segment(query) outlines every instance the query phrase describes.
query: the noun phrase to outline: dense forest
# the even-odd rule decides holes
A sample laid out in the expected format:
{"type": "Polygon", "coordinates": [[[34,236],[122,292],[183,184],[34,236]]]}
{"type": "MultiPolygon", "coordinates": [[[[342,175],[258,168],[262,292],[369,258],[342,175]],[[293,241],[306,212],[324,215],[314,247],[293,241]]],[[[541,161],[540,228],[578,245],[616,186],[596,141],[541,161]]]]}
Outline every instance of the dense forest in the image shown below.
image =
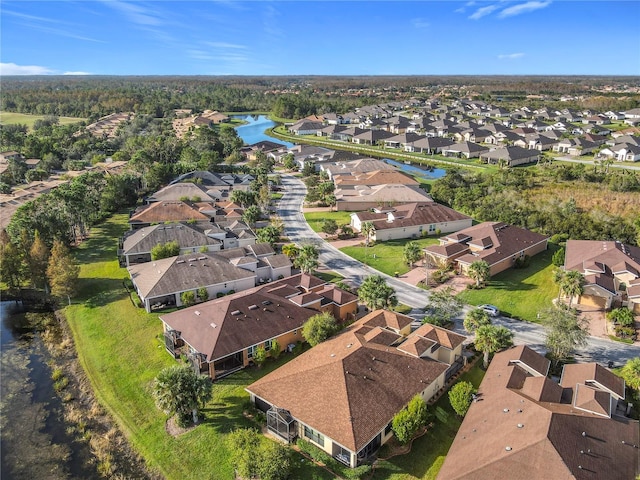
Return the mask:
{"type": "Polygon", "coordinates": [[[197,112],[209,109],[230,112],[253,111],[268,111],[281,118],[298,118],[311,114],[331,112],[343,113],[358,106],[410,98],[455,97],[468,96],[489,101],[516,102],[552,106],[559,95],[574,95],[577,99],[562,106],[622,110],[640,106],[640,95],[632,94],[596,93],[605,85],[638,85],[637,77],[510,77],[506,76],[468,77],[422,76],[288,77],[62,77],[49,76],[45,77],[4,77],[0,110],[32,114],[83,117],[92,120],[113,112],[132,112],[160,117],[169,117],[174,109],[189,108],[197,112]],[[531,95],[549,97],[532,99],[531,95]]]}

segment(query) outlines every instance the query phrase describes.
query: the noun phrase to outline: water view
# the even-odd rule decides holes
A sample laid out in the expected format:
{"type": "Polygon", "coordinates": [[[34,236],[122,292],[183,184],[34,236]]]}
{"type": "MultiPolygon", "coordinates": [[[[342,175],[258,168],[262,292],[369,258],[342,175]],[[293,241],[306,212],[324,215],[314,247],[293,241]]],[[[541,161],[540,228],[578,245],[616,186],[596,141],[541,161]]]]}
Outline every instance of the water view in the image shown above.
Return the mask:
{"type": "Polygon", "coordinates": [[[50,368],[47,364],[49,355],[40,337],[28,324],[22,304],[11,301],[1,301],[0,306],[0,339],[1,343],[0,360],[0,372],[2,383],[0,410],[0,429],[2,433],[0,440],[0,476],[3,480],[18,479],[55,479],[94,478],[98,477],[95,467],[88,462],[91,456],[87,444],[76,441],[67,431],[67,425],[64,420],[61,400],[54,391],[50,368]]]}
{"type": "Polygon", "coordinates": [[[231,118],[242,120],[247,122],[247,123],[236,128],[237,134],[243,140],[245,144],[250,145],[262,141],[269,141],[281,144],[288,147],[293,147],[292,143],[277,139],[266,134],[265,131],[270,128],[276,126],[276,123],[264,115],[233,115],[231,118]]]}
{"type": "Polygon", "coordinates": [[[397,167],[403,171],[411,175],[415,175],[423,177],[427,179],[437,179],[442,178],[446,174],[446,170],[438,168],[429,168],[425,166],[419,165],[413,165],[402,163],[389,159],[385,159],[383,160],[387,163],[397,167]]]}

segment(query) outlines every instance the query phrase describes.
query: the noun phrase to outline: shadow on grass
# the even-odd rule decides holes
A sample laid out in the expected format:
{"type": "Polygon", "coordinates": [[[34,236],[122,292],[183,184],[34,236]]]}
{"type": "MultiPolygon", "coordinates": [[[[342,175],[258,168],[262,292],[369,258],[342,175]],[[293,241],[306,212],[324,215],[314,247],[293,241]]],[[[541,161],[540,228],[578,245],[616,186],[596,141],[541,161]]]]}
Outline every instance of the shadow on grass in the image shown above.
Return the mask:
{"type": "Polygon", "coordinates": [[[91,278],[87,279],[82,279],[81,287],[78,293],[78,297],[85,302],[86,305],[91,308],[95,307],[104,306],[111,302],[124,298],[128,295],[122,284],[122,280],[105,278],[91,278]]]}

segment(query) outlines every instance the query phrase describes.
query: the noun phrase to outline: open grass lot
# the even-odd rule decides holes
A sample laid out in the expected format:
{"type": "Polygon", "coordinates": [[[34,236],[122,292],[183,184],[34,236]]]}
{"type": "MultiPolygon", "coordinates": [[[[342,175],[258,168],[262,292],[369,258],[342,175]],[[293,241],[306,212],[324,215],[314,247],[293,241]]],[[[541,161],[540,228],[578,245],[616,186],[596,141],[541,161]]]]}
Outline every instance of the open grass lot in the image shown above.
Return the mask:
{"type": "Polygon", "coordinates": [[[437,238],[433,237],[432,238],[391,240],[377,243],[373,246],[368,247],[360,246],[354,246],[344,247],[339,250],[359,261],[389,275],[394,275],[395,271],[401,274],[407,273],[410,269],[403,259],[403,251],[406,244],[411,241],[416,241],[421,247],[425,247],[429,245],[438,244],[437,238]]]}
{"type": "Polygon", "coordinates": [[[552,276],[554,267],[551,263],[551,258],[557,247],[550,245],[548,250],[532,257],[529,267],[522,269],[510,269],[499,274],[490,280],[485,288],[478,290],[466,290],[460,293],[459,297],[467,304],[478,305],[486,303],[496,305],[505,315],[533,322],[537,322],[537,313],[542,309],[552,306],[552,300],[558,295],[558,287],[553,281],[552,276]]]}
{"type": "MultiPolygon", "coordinates": [[[[0,111],[0,124],[6,125],[13,124],[26,124],[32,130],[35,120],[44,119],[45,115],[34,115],[11,112],[0,111]]],[[[86,120],[85,118],[65,117],[59,117],[59,123],[62,125],[80,122],[86,120]]]]}
{"type": "MultiPolygon", "coordinates": [[[[461,424],[461,420],[454,412],[449,402],[448,395],[444,394],[430,409],[432,413],[439,407],[447,413],[445,422],[437,418],[433,420],[434,426],[424,435],[414,441],[411,452],[405,455],[394,457],[384,461],[380,461],[376,467],[373,477],[374,480],[431,480],[435,479],[443,463],[449,449],[461,424]]],[[[481,361],[470,370],[461,376],[459,380],[471,381],[477,389],[485,373],[480,367],[481,361]]]]}
{"type": "MultiPolygon", "coordinates": [[[[161,369],[174,363],[157,337],[162,331],[157,315],[149,314],[133,306],[122,285],[122,281],[127,275],[126,270],[119,267],[116,258],[117,237],[127,228],[127,216],[120,213],[92,231],[91,238],[77,250],[77,258],[81,263],[80,290],[72,305],[64,310],[73,333],[79,358],[90,380],[100,402],[114,417],[131,442],[147,461],[150,467],[159,471],[166,479],[233,479],[233,469],[229,460],[230,454],[225,442],[226,434],[234,428],[255,425],[242,414],[244,404],[250,399],[243,388],[290,358],[286,354],[276,362],[270,361],[261,369],[247,369],[214,384],[214,399],[205,407],[202,425],[174,439],[165,432],[166,416],[155,407],[150,391],[152,381],[161,369]]],[[[294,460],[295,470],[292,478],[326,479],[333,478],[327,472],[314,466],[296,454],[294,460]]]]}
{"type": "Polygon", "coordinates": [[[321,232],[323,220],[328,219],[334,219],[337,223],[339,227],[345,224],[349,224],[351,219],[349,215],[353,212],[338,211],[336,212],[323,211],[319,212],[310,212],[304,213],[305,218],[307,222],[310,226],[315,232],[321,232]]]}

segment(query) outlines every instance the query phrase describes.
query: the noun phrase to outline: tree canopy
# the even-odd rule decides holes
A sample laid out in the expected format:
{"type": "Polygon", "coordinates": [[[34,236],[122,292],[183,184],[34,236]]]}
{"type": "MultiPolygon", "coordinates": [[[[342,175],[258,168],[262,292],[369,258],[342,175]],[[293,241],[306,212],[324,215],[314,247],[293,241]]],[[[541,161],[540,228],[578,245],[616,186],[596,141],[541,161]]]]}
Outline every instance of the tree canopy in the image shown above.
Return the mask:
{"type": "Polygon", "coordinates": [[[429,415],[428,408],[422,397],[418,394],[412,398],[407,407],[396,414],[392,421],[392,429],[399,442],[403,444],[407,443],[415,434],[419,429],[425,425],[428,420],[429,415]]]}
{"type": "Polygon", "coordinates": [[[489,365],[489,356],[513,344],[513,333],[507,328],[502,326],[486,325],[482,325],[475,330],[475,346],[477,350],[482,351],[484,355],[483,362],[485,368],[489,365]]]}
{"type": "Polygon", "coordinates": [[[63,297],[67,297],[70,305],[70,297],[74,294],[80,269],[65,244],[61,240],[56,240],[53,245],[46,272],[52,295],[63,297]]]}
{"type": "Polygon", "coordinates": [[[358,290],[358,299],[372,310],[386,308],[390,308],[398,304],[395,290],[389,285],[388,285],[383,277],[379,275],[371,275],[364,280],[358,290]]]}
{"type": "Polygon", "coordinates": [[[310,317],[304,324],[302,330],[302,334],[306,341],[312,346],[314,346],[324,341],[336,333],[340,328],[336,320],[330,312],[323,312],[310,317]]]}
{"type": "Polygon", "coordinates": [[[491,324],[491,320],[487,312],[479,308],[473,308],[466,314],[463,321],[463,325],[465,329],[468,333],[474,333],[480,326],[487,325],[491,324]]]}
{"type": "Polygon", "coordinates": [[[447,287],[439,291],[432,292],[429,297],[429,303],[426,308],[426,313],[425,322],[440,326],[447,324],[462,311],[463,302],[456,297],[451,287],[447,287]]]}
{"type": "Polygon", "coordinates": [[[471,382],[462,381],[455,384],[448,393],[449,400],[452,407],[459,416],[464,417],[466,414],[473,400],[474,395],[477,391],[471,382]]]}
{"type": "Polygon", "coordinates": [[[545,344],[548,350],[549,355],[555,364],[565,360],[573,354],[578,347],[585,346],[589,335],[587,320],[579,316],[577,311],[559,303],[557,306],[543,310],[540,314],[541,321],[546,328],[546,337],[545,344]]]}

